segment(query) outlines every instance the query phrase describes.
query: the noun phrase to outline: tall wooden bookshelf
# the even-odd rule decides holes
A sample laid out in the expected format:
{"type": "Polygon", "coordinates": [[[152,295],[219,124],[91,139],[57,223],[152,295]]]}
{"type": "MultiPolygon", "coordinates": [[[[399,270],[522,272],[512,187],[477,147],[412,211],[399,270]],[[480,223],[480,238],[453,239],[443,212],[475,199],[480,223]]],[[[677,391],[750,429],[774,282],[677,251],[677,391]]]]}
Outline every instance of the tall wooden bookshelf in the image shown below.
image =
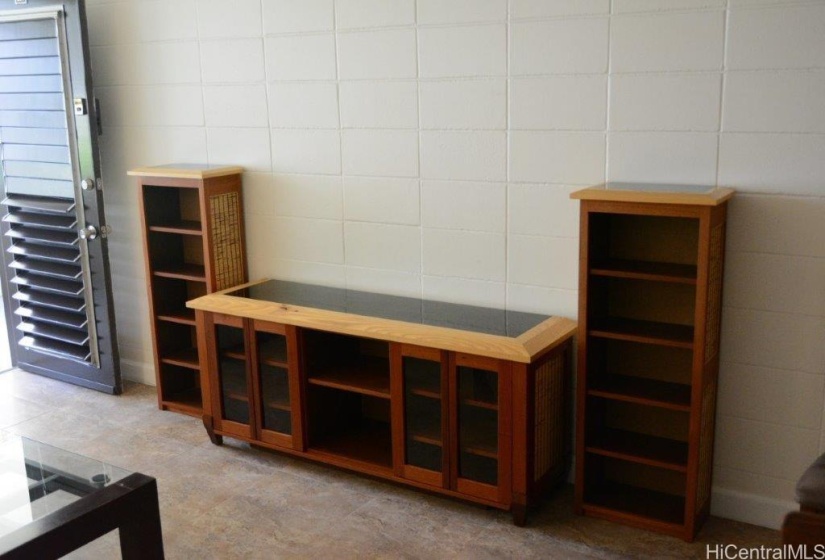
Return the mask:
{"type": "Polygon", "coordinates": [[[600,517],[692,540],[709,513],[719,348],[727,200],[734,194],[732,190],[701,187],[617,184],[590,188],[571,194],[581,201],[575,512],[600,517]]]}
{"type": "Polygon", "coordinates": [[[218,167],[188,164],[138,168],[127,173],[139,180],[147,286],[149,299],[159,407],[200,417],[203,412],[202,377],[207,374],[200,369],[194,311],[186,308],[186,301],[246,282],[247,276],[240,167],[218,167]]]}

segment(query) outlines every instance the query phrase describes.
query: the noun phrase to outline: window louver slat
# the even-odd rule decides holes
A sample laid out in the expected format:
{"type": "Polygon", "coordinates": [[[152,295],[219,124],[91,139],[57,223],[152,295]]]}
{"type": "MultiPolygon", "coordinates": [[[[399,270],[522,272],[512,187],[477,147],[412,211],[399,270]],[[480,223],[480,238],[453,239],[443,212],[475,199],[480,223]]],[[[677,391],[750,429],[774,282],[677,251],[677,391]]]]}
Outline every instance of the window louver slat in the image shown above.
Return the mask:
{"type": "Polygon", "coordinates": [[[0,41],[35,39],[50,38],[56,37],[55,27],[53,22],[49,20],[34,20],[30,21],[9,22],[0,27],[0,41]]]}
{"type": "Polygon", "coordinates": [[[55,163],[20,161],[11,161],[5,157],[5,176],[32,179],[41,179],[61,181],[72,181],[73,177],[71,164],[62,163],[55,163]]]}
{"type": "Polygon", "coordinates": [[[0,110],[0,126],[4,126],[26,128],[39,128],[66,129],[66,121],[65,116],[62,111],[8,110],[0,110]]]}
{"type": "Polygon", "coordinates": [[[3,142],[6,149],[13,145],[24,144],[46,146],[61,146],[65,148],[67,145],[66,131],[59,129],[36,128],[5,127],[3,130],[3,142]]]}
{"type": "Polygon", "coordinates": [[[85,315],[57,310],[46,307],[19,307],[15,312],[16,315],[31,320],[48,323],[70,328],[81,329],[87,325],[87,320],[85,315]]]}
{"type": "Polygon", "coordinates": [[[7,93],[22,93],[35,92],[58,93],[63,91],[61,77],[58,73],[51,75],[26,76],[12,75],[8,75],[0,76],[0,92],[7,93]]]}
{"type": "Polygon", "coordinates": [[[59,111],[61,114],[65,103],[62,93],[0,93],[0,109],[13,110],[59,111]]]}
{"type": "Polygon", "coordinates": [[[7,193],[30,193],[45,197],[66,197],[74,194],[74,186],[73,181],[46,179],[41,179],[25,177],[14,177],[8,176],[4,179],[7,193]]]}
{"type": "Polygon", "coordinates": [[[63,343],[59,341],[26,336],[21,339],[19,343],[22,347],[44,353],[62,357],[68,357],[80,361],[88,361],[91,355],[88,346],[79,346],[63,343]]]}
{"type": "Polygon", "coordinates": [[[21,58],[51,56],[59,56],[57,41],[51,38],[45,39],[31,39],[3,41],[0,51],[0,58],[21,58]]]}
{"type": "MultiPolygon", "coordinates": [[[[27,304],[74,312],[79,314],[85,310],[85,301],[80,298],[43,293],[33,293],[27,290],[19,290],[11,297],[22,304],[27,304]]],[[[85,312],[83,316],[85,319],[85,312]]]]}
{"type": "Polygon", "coordinates": [[[17,212],[13,214],[7,214],[2,220],[11,224],[22,225],[30,225],[42,228],[61,230],[75,229],[77,225],[77,219],[73,216],[58,216],[42,213],[17,212]]]}
{"type": "Polygon", "coordinates": [[[79,280],[82,275],[82,269],[78,266],[66,265],[48,262],[44,262],[28,259],[24,260],[14,260],[9,266],[14,269],[35,274],[70,280],[79,280]]]}
{"type": "Polygon", "coordinates": [[[64,295],[74,296],[78,296],[83,293],[83,287],[82,283],[57,279],[41,276],[32,275],[18,271],[15,277],[10,280],[14,284],[27,287],[35,290],[64,295]]]}
{"type": "Polygon", "coordinates": [[[28,244],[23,241],[18,241],[7,250],[10,254],[50,261],[64,263],[75,263],[79,261],[81,257],[79,251],[72,249],[67,249],[42,245],[28,244]]]}
{"type": "Polygon", "coordinates": [[[36,197],[21,195],[9,195],[0,204],[10,207],[14,207],[36,211],[67,214],[75,209],[75,201],[71,199],[61,199],[36,197]]]}
{"type": "Polygon", "coordinates": [[[78,236],[76,232],[65,232],[42,229],[24,226],[11,229],[5,235],[14,239],[19,239],[42,244],[66,247],[76,246],[79,242],[78,236]]]}
{"type": "Polygon", "coordinates": [[[37,338],[46,338],[57,341],[78,346],[86,344],[89,339],[88,333],[83,331],[77,331],[57,326],[51,324],[23,321],[16,328],[21,331],[37,338]]]}
{"type": "Polygon", "coordinates": [[[3,156],[6,161],[23,161],[70,164],[71,162],[64,146],[39,145],[23,144],[11,144],[5,143],[3,150],[3,156]]]}

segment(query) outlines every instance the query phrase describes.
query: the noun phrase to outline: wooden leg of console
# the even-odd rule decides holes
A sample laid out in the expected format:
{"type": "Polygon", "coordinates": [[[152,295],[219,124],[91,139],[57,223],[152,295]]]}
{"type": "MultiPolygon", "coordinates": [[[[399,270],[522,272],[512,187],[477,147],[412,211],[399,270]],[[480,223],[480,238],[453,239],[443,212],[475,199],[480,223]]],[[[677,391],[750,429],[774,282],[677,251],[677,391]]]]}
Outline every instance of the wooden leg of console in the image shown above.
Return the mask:
{"type": "Polygon", "coordinates": [[[526,525],[527,515],[527,507],[525,504],[521,504],[513,503],[511,507],[514,525],[519,527],[523,527],[526,525]]]}
{"type": "Polygon", "coordinates": [[[212,417],[208,415],[203,415],[202,420],[205,428],[211,441],[214,445],[221,446],[223,443],[223,437],[219,435],[214,432],[213,421],[212,417]]]}

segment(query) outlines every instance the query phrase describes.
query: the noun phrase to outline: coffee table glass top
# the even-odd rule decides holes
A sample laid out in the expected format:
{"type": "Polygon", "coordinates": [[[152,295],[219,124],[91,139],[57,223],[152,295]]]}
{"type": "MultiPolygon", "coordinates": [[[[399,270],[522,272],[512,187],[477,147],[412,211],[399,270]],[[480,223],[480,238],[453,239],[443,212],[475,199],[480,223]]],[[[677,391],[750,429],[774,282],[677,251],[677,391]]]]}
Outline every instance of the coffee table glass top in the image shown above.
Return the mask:
{"type": "Polygon", "coordinates": [[[270,280],[245,288],[229,292],[225,295],[312,308],[401,321],[515,338],[550,318],[550,316],[524,312],[450,303],[417,298],[397,296],[277,280],[270,280]]]}
{"type": "Polygon", "coordinates": [[[38,519],[55,512],[68,505],[124,478],[132,473],[111,465],[26,438],[0,431],[0,538],[38,519]]]}

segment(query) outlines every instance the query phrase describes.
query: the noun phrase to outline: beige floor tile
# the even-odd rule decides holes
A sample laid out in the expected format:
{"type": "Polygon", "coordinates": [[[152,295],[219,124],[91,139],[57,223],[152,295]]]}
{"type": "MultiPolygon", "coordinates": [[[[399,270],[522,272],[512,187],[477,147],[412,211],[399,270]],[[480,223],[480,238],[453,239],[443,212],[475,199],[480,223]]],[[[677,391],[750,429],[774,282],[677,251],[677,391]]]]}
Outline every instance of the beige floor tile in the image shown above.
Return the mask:
{"type": "MultiPolygon", "coordinates": [[[[508,513],[429,494],[281,454],[263,450],[226,437],[223,447],[211,444],[199,420],[158,410],[154,388],[128,383],[122,396],[105,395],[16,370],[0,375],[0,441],[10,434],[20,434],[157,478],[164,539],[167,558],[191,560],[274,559],[429,559],[449,558],[475,560],[510,558],[518,559],[663,557],[704,559],[706,543],[728,543],[752,546],[779,544],[778,532],[728,520],[710,518],[694,544],[598,519],[575,516],[572,512],[572,487],[565,487],[549,496],[538,511],[531,513],[527,528],[514,527],[508,513]],[[14,423],[4,428],[4,418],[10,418],[14,423]]],[[[110,535],[70,556],[74,560],[119,558],[118,540],[110,535]]]]}
{"type": "Polygon", "coordinates": [[[44,405],[21,398],[10,396],[5,396],[0,393],[0,428],[10,427],[39,416],[50,410],[44,405]]]}

